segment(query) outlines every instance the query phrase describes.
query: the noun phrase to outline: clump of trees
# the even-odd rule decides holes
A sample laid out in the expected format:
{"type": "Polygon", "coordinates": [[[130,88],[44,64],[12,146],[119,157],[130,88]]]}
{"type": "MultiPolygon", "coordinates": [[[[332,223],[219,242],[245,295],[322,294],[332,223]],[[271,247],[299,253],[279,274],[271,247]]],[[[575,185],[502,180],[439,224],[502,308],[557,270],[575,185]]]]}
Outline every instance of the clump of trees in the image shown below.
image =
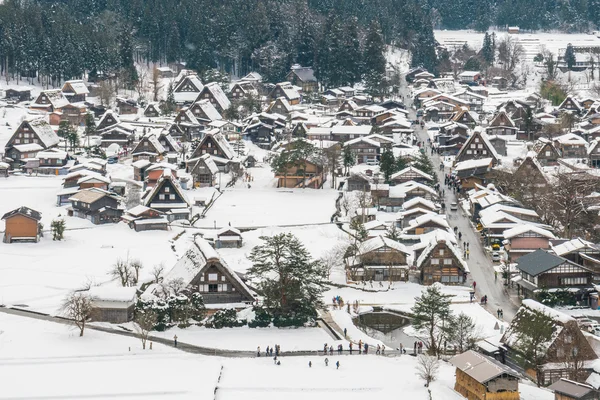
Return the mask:
{"type": "Polygon", "coordinates": [[[64,219],[60,218],[56,219],[54,219],[51,223],[51,230],[52,236],[54,241],[59,241],[63,240],[64,236],[64,232],[66,229],[66,223],[64,219]]]}

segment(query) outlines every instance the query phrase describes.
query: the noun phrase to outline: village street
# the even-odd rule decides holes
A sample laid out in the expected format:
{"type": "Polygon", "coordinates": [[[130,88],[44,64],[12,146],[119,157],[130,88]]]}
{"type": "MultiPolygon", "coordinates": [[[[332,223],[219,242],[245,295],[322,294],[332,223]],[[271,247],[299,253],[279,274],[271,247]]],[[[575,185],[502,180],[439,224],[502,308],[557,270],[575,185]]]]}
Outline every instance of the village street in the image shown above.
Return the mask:
{"type": "MultiPolygon", "coordinates": [[[[438,173],[438,179],[440,186],[446,192],[443,201],[446,205],[448,222],[451,227],[457,227],[462,236],[459,244],[462,249],[463,242],[469,243],[470,254],[467,263],[470,269],[470,282],[476,282],[476,293],[477,301],[486,294],[488,299],[486,308],[495,316],[499,308],[504,311],[504,321],[511,321],[514,317],[517,308],[504,290],[503,281],[499,273],[496,280],[490,257],[483,248],[480,240],[480,236],[461,207],[456,211],[450,211],[450,203],[459,201],[450,188],[444,186],[444,175],[450,172],[447,167],[443,171],[438,169],[442,159],[437,153],[431,154],[431,148],[427,146],[426,151],[438,173]]],[[[404,82],[400,89],[409,113],[409,120],[417,120],[416,111],[412,107],[412,97],[409,89],[404,82]]],[[[425,128],[421,128],[419,124],[415,124],[415,134],[418,140],[426,144],[429,137],[425,128]]]]}

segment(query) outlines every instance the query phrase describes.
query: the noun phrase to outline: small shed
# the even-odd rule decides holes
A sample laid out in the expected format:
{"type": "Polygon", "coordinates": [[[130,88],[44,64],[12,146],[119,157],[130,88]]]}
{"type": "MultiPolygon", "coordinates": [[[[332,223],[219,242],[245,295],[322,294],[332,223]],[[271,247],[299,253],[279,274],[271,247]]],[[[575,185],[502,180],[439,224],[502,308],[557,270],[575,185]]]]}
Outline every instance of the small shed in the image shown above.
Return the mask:
{"type": "Polygon", "coordinates": [[[549,389],[553,390],[555,395],[554,400],[596,400],[600,398],[599,393],[591,386],[587,384],[577,382],[563,378],[560,379],[549,386],[549,389]]]}
{"type": "Polygon", "coordinates": [[[3,240],[6,243],[11,243],[15,241],[29,241],[38,242],[41,234],[41,213],[24,206],[22,206],[3,215],[2,220],[4,220],[6,225],[3,240]]]}
{"type": "Polygon", "coordinates": [[[93,309],[92,318],[95,321],[115,323],[124,323],[132,320],[135,305],[137,297],[135,287],[91,287],[88,293],[92,301],[92,305],[93,309]]]}
{"type": "Polygon", "coordinates": [[[508,33],[511,34],[516,34],[520,33],[520,28],[517,26],[512,26],[508,27],[508,33]]]}
{"type": "Polygon", "coordinates": [[[492,358],[471,350],[450,358],[450,363],[456,367],[456,380],[454,390],[470,400],[496,399],[509,400],[520,400],[520,396],[518,388],[519,378],[519,374],[515,371],[507,366],[492,358]]]}
{"type": "Polygon", "coordinates": [[[238,248],[242,247],[243,242],[241,232],[237,229],[229,226],[222,229],[216,232],[215,248],[238,248]]]}

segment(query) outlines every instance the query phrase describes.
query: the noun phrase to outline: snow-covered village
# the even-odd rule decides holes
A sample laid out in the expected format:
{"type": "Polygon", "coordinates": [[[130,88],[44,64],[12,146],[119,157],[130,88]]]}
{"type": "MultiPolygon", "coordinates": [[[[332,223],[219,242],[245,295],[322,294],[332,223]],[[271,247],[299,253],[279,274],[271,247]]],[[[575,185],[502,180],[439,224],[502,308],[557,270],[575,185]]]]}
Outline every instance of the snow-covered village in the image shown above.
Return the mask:
{"type": "Polygon", "coordinates": [[[457,16],[434,0],[430,9],[412,0],[401,0],[406,13],[381,0],[389,15],[320,1],[249,0],[248,5],[200,0],[208,18],[185,2],[169,22],[160,22],[168,5],[149,2],[68,2],[52,5],[4,0],[0,10],[0,399],[276,399],[339,399],[600,400],[600,32],[572,15],[530,24],[531,16],[509,16],[501,0],[486,19],[479,13],[457,16]],[[233,11],[247,14],[234,23],[233,11]]]}

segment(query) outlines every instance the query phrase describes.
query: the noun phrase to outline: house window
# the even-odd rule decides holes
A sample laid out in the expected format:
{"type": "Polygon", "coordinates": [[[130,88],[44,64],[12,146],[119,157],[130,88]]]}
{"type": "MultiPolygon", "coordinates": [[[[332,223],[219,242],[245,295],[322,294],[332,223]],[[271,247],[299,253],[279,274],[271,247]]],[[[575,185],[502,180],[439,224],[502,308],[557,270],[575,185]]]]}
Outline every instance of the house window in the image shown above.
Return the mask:
{"type": "Polygon", "coordinates": [[[208,287],[208,292],[213,293],[219,292],[218,291],[218,286],[220,285],[214,284],[209,284],[208,287]]]}
{"type": "Polygon", "coordinates": [[[431,260],[431,264],[434,265],[439,265],[439,259],[437,258],[432,258],[431,260]]]}
{"type": "Polygon", "coordinates": [[[444,265],[451,265],[452,263],[452,259],[444,259],[444,265]]]}
{"type": "Polygon", "coordinates": [[[474,149],[478,147],[477,146],[476,144],[471,144],[470,147],[474,149]]]}
{"type": "Polygon", "coordinates": [[[169,193],[170,192],[170,188],[169,187],[165,187],[164,190],[165,193],[169,193]]]}
{"type": "Polygon", "coordinates": [[[15,144],[20,144],[21,143],[20,139],[15,139],[15,144]]]}
{"type": "Polygon", "coordinates": [[[487,153],[487,150],[483,150],[482,153],[484,155],[488,154],[487,153]]]}
{"type": "Polygon", "coordinates": [[[583,277],[566,277],[561,279],[562,286],[563,285],[583,285],[587,284],[587,278],[583,277]]]}
{"type": "Polygon", "coordinates": [[[208,147],[211,148],[212,147],[212,143],[210,142],[208,142],[208,147]]]}
{"type": "Polygon", "coordinates": [[[218,151],[215,149],[213,152],[214,155],[217,155],[218,151]]]}
{"type": "Polygon", "coordinates": [[[472,154],[472,150],[467,150],[466,154],[472,154]]]}
{"type": "Polygon", "coordinates": [[[208,280],[211,281],[218,281],[218,274],[216,273],[209,273],[208,276],[208,280]]]}
{"type": "Polygon", "coordinates": [[[206,154],[206,150],[204,149],[202,149],[202,154],[206,154]]]}
{"type": "Polygon", "coordinates": [[[478,144],[477,148],[478,146],[478,149],[483,149],[483,144],[478,144]]]}
{"type": "Polygon", "coordinates": [[[444,249],[439,249],[439,255],[442,256],[444,255],[444,249]]]}
{"type": "Polygon", "coordinates": [[[547,150],[549,151],[545,151],[545,155],[546,157],[550,157],[551,155],[551,151],[547,150]]]}
{"type": "Polygon", "coordinates": [[[476,138],[474,139],[475,143],[479,143],[479,138],[476,138]]]}
{"type": "Polygon", "coordinates": [[[163,194],[159,194],[159,200],[165,200],[165,195],[163,194]]]}
{"type": "Polygon", "coordinates": [[[221,281],[226,282],[226,278],[223,274],[223,276],[221,276],[221,281]]]}
{"type": "Polygon", "coordinates": [[[175,200],[175,195],[174,194],[170,194],[169,197],[170,200],[175,200]]]}

